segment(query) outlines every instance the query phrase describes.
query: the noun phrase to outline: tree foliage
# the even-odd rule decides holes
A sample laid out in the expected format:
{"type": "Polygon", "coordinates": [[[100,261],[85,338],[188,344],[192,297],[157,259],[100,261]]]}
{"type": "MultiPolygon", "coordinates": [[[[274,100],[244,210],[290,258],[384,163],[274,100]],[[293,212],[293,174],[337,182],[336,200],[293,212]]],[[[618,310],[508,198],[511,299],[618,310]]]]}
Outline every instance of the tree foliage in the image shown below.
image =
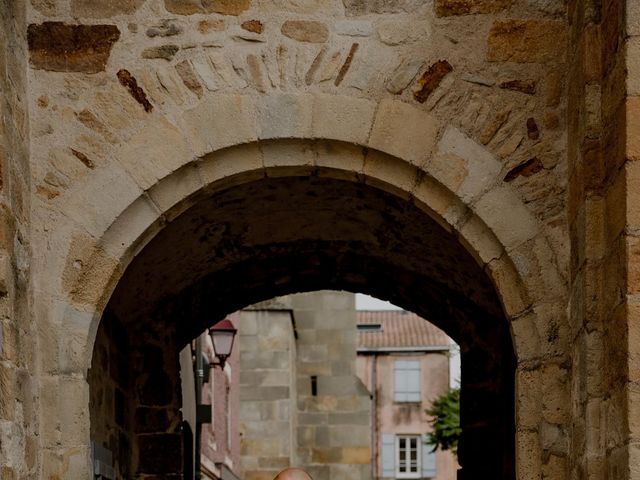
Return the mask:
{"type": "Polygon", "coordinates": [[[440,447],[443,450],[450,450],[457,456],[458,441],[461,433],[460,420],[460,388],[455,388],[440,396],[434,401],[430,409],[426,410],[427,414],[433,417],[431,423],[433,430],[428,436],[427,443],[433,446],[433,451],[440,447]]]}

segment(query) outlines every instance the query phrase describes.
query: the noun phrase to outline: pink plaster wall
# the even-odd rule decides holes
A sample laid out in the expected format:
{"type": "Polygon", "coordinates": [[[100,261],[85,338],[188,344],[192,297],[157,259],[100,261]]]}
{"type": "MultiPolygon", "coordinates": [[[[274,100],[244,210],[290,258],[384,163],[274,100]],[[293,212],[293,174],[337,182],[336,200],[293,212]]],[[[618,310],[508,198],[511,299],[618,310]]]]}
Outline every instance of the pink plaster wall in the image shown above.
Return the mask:
{"type": "MultiPolygon", "coordinates": [[[[431,406],[431,401],[439,395],[447,391],[449,384],[449,360],[446,353],[438,353],[429,352],[410,355],[388,354],[380,355],[358,354],[356,362],[356,372],[369,391],[373,393],[372,369],[373,361],[377,362],[377,383],[376,436],[378,440],[376,450],[376,459],[374,473],[374,478],[380,478],[380,443],[381,433],[408,434],[422,434],[430,431],[431,427],[429,423],[430,417],[424,412],[431,406]],[[421,360],[421,393],[422,403],[395,403],[394,398],[394,363],[396,359],[405,360],[421,360]]],[[[438,451],[436,459],[437,465],[437,472],[436,480],[456,480],[457,463],[455,458],[450,452],[438,451]]]]}

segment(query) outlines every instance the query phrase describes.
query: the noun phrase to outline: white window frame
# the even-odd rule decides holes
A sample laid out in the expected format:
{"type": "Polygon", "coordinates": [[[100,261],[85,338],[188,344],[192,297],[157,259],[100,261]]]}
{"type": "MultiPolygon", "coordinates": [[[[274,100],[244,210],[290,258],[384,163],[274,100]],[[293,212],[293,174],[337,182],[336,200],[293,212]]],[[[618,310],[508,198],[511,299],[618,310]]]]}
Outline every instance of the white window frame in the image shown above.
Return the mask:
{"type": "MultiPolygon", "coordinates": [[[[421,448],[422,438],[420,434],[410,434],[404,435],[396,435],[395,450],[395,477],[399,479],[413,479],[422,478],[422,455],[421,448]],[[401,466],[400,455],[401,451],[400,446],[401,439],[406,440],[405,446],[414,438],[416,442],[416,472],[401,472],[401,466]]],[[[405,447],[406,453],[410,454],[410,448],[405,447]]]]}
{"type": "Polygon", "coordinates": [[[421,370],[422,366],[420,360],[410,359],[412,360],[394,360],[393,391],[393,397],[395,402],[400,403],[420,403],[422,400],[421,394],[422,388],[422,378],[421,370]],[[417,372],[417,391],[410,391],[408,383],[406,386],[406,390],[400,390],[398,383],[402,381],[401,376],[405,375],[405,381],[408,381],[410,372],[417,372]],[[415,365],[411,367],[408,365],[415,365]]]}

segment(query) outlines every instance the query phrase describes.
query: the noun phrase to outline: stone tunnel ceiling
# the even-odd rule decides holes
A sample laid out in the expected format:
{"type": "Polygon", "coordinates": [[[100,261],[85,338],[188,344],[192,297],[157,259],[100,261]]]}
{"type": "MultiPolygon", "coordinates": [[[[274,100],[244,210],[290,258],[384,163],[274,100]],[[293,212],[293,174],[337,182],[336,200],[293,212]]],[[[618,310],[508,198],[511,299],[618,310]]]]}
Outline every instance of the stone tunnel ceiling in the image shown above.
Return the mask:
{"type": "Polygon", "coordinates": [[[110,308],[121,318],[133,318],[182,296],[188,304],[196,302],[194,294],[211,302],[194,316],[202,316],[204,311],[223,315],[254,302],[284,293],[325,288],[360,290],[393,300],[445,326],[455,311],[463,312],[463,316],[503,318],[501,307],[491,283],[475,261],[454,237],[418,208],[399,198],[367,185],[319,177],[266,178],[214,194],[193,206],[160,232],[133,261],[111,299],[110,308]]]}

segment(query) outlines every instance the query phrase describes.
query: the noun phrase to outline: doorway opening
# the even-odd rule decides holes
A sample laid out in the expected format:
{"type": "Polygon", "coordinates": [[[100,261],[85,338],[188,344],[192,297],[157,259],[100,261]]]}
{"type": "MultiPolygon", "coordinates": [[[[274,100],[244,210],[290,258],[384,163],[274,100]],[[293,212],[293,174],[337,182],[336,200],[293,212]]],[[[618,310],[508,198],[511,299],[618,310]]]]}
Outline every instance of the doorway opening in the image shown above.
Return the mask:
{"type": "Polygon", "coordinates": [[[458,238],[412,201],[387,190],[357,181],[301,172],[296,175],[233,182],[215,192],[203,193],[192,206],[164,227],[131,262],[106,306],[97,334],[89,378],[91,393],[91,441],[111,451],[118,479],[136,475],[163,475],[169,478],[181,478],[184,470],[184,437],[181,412],[180,351],[210,325],[245,307],[281,295],[330,289],[365,293],[391,302],[430,321],[458,343],[461,352],[462,432],[459,449],[460,478],[515,478],[514,381],[516,362],[508,321],[490,278],[458,238]]]}

